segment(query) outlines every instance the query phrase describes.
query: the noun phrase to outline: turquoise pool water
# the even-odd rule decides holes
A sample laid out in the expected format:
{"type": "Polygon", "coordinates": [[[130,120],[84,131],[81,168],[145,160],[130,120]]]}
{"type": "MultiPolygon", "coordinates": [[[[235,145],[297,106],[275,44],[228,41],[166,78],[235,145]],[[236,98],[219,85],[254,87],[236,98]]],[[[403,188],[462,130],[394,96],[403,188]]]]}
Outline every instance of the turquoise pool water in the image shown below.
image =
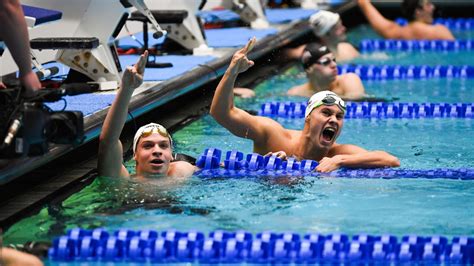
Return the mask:
{"type": "MultiPolygon", "coordinates": [[[[436,78],[428,78],[430,79],[410,80],[405,79],[376,81],[366,80],[362,81],[367,94],[391,101],[406,102],[413,102],[456,103],[461,102],[466,103],[470,103],[474,102],[474,79],[436,78]]],[[[279,76],[273,77],[266,82],[261,84],[257,87],[255,99],[242,101],[242,106],[247,109],[258,110],[263,103],[271,101],[307,101],[302,97],[290,97],[286,95],[289,88],[307,82],[306,74],[298,66],[289,70],[284,74],[279,76]]],[[[474,56],[470,55],[472,61],[474,56]]]]}
{"type": "MultiPolygon", "coordinates": [[[[208,232],[219,229],[228,230],[245,230],[255,233],[267,230],[273,231],[314,232],[325,234],[340,232],[348,234],[366,233],[375,235],[387,233],[399,236],[410,234],[455,236],[460,235],[474,235],[474,181],[439,179],[349,179],[302,177],[297,178],[285,177],[274,179],[229,179],[225,178],[202,180],[195,176],[186,182],[166,185],[146,184],[120,179],[99,177],[90,185],[62,202],[48,204],[38,214],[24,219],[4,232],[4,243],[23,243],[30,240],[44,240],[48,241],[74,227],[91,228],[103,227],[109,230],[122,228],[163,230],[173,228],[184,231],[193,229],[208,232]]],[[[474,167],[473,140],[472,135],[474,121],[469,119],[389,119],[383,120],[347,119],[338,142],[356,144],[370,150],[376,149],[385,150],[399,157],[403,168],[416,169],[474,167]]],[[[423,102],[474,102],[473,82],[469,80],[439,80],[410,81],[364,82],[368,92],[380,97],[396,98],[400,101],[423,102]]],[[[224,151],[234,149],[251,153],[251,141],[232,136],[209,116],[205,116],[174,133],[176,150],[197,157],[207,147],[217,147],[224,151]]],[[[288,88],[305,81],[305,76],[298,68],[294,68],[281,75],[271,78],[256,87],[257,98],[248,100],[236,99],[236,105],[249,110],[257,110],[263,102],[274,100],[304,101],[301,97],[288,98],[285,93],[288,88]]],[[[278,119],[288,128],[299,129],[303,127],[303,120],[278,119]]],[[[133,162],[129,161],[128,168],[133,169],[133,162]]],[[[402,63],[391,58],[396,65],[402,63]]]]}
{"type": "MultiPolygon", "coordinates": [[[[49,240],[74,227],[92,228],[103,227],[112,230],[120,228],[164,230],[170,228],[181,230],[197,229],[206,232],[219,229],[230,230],[244,229],[253,232],[259,232],[263,230],[304,232],[313,231],[325,234],[334,232],[380,234],[389,233],[401,236],[409,233],[424,235],[439,234],[449,236],[474,234],[474,208],[471,203],[474,199],[474,182],[468,181],[441,179],[395,179],[389,180],[379,179],[297,178],[284,177],[276,179],[221,179],[202,180],[195,177],[186,182],[167,186],[145,184],[113,178],[99,178],[83,190],[63,202],[48,205],[37,215],[24,219],[4,233],[5,243],[22,243],[28,240],[49,240]]],[[[385,150],[399,157],[403,168],[417,169],[474,167],[473,141],[472,134],[474,121],[467,119],[387,119],[383,120],[347,119],[338,142],[355,144],[371,150],[376,149],[385,150]]],[[[223,150],[237,149],[247,153],[251,152],[251,142],[231,135],[207,115],[174,133],[177,151],[197,156],[207,147],[217,147],[223,150]]],[[[283,95],[274,95],[271,90],[285,86],[279,82],[287,79],[286,74],[269,79],[257,87],[257,95],[285,99],[283,95]]],[[[281,123],[290,128],[299,129],[303,127],[303,119],[279,119],[281,123]]],[[[253,109],[262,100],[237,100],[236,104],[246,109],[253,109]]],[[[133,161],[127,165],[132,169],[133,161]]],[[[296,96],[293,100],[303,100],[296,96]]]]}
{"type": "MultiPolygon", "coordinates": [[[[361,57],[352,61],[351,63],[360,64],[387,65],[399,65],[422,64],[433,66],[436,65],[472,65],[472,51],[448,51],[444,52],[436,51],[432,52],[385,52],[363,53],[361,57]]],[[[349,42],[353,44],[355,47],[359,47],[359,43],[364,39],[384,39],[379,35],[369,26],[364,24],[357,27],[348,32],[347,36],[349,42]]],[[[453,31],[453,33],[457,39],[473,39],[474,35],[474,31],[453,31]]]]}

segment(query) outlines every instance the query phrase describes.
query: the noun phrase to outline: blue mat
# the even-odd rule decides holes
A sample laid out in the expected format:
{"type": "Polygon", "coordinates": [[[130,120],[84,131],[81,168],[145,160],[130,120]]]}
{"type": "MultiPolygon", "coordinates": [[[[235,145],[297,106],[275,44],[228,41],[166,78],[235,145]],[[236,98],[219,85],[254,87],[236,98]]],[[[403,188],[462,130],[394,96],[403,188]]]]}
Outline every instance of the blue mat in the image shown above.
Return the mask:
{"type": "Polygon", "coordinates": [[[239,15],[236,13],[230,10],[207,10],[205,11],[201,11],[196,14],[203,19],[205,24],[206,23],[217,23],[222,22],[239,21],[240,19],[239,15]]]}
{"type": "MultiPolygon", "coordinates": [[[[265,12],[269,23],[274,24],[278,24],[287,23],[296,20],[300,20],[307,19],[318,10],[314,9],[309,9],[294,8],[290,9],[266,9],[265,12]]],[[[232,11],[228,10],[217,10],[213,11],[202,11],[197,14],[203,19],[205,23],[211,23],[228,22],[241,20],[240,19],[239,15],[232,11]]]]}
{"type": "Polygon", "coordinates": [[[297,20],[307,20],[310,16],[318,11],[319,10],[313,9],[302,9],[297,8],[293,9],[266,9],[266,16],[269,23],[274,24],[279,24],[288,23],[297,20]]]}
{"type": "MultiPolygon", "coordinates": [[[[217,58],[216,57],[210,56],[176,56],[156,56],[156,62],[163,63],[172,63],[174,67],[166,68],[147,68],[145,72],[144,81],[160,81],[169,79],[180,75],[201,64],[205,64],[217,58]]],[[[129,65],[136,63],[139,55],[123,55],[119,57],[122,67],[124,68],[129,65]]],[[[152,55],[150,58],[151,59],[155,58],[152,55]]]]}
{"type": "Polygon", "coordinates": [[[227,29],[210,29],[205,31],[207,39],[208,45],[215,48],[232,47],[237,47],[244,46],[248,41],[248,40],[254,36],[258,39],[261,39],[267,36],[276,34],[278,30],[271,28],[269,29],[257,30],[246,28],[229,28],[227,29]]]}
{"type": "MultiPolygon", "coordinates": [[[[81,94],[83,95],[69,96],[64,97],[67,103],[65,111],[79,111],[83,112],[84,116],[90,115],[107,107],[111,105],[115,97],[115,94],[81,94]]],[[[59,111],[63,110],[65,104],[64,101],[57,101],[59,102],[47,103],[46,105],[55,111],[59,111]]]]}

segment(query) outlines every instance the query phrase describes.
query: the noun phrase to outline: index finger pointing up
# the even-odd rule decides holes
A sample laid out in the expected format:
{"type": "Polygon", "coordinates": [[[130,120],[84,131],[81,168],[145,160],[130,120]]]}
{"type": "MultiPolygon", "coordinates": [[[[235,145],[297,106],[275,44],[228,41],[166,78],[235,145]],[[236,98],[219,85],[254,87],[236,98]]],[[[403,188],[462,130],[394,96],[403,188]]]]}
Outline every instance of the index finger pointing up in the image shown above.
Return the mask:
{"type": "Polygon", "coordinates": [[[256,42],[256,38],[254,37],[253,36],[242,50],[245,54],[249,53],[253,48],[253,47],[256,42]]]}
{"type": "Polygon", "coordinates": [[[136,69],[138,73],[143,73],[145,68],[148,57],[148,51],[145,51],[140,57],[137,63],[136,64],[136,69]]]}

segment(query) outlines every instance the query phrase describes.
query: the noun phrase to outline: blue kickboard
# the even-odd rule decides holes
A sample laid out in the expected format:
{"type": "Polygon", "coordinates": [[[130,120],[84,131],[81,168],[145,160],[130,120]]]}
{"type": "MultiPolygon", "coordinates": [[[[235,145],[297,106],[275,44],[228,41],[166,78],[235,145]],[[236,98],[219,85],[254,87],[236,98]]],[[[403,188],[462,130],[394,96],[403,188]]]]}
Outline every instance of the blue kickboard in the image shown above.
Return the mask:
{"type": "MultiPolygon", "coordinates": [[[[67,96],[63,97],[67,104],[65,110],[68,111],[81,111],[85,117],[86,116],[92,114],[105,108],[111,105],[114,99],[116,94],[112,93],[113,94],[86,94],[71,96],[67,96]]],[[[58,102],[49,103],[45,104],[54,111],[62,111],[65,105],[64,101],[56,101],[58,102]]]]}
{"type": "Polygon", "coordinates": [[[313,9],[305,9],[295,8],[293,9],[266,9],[266,16],[269,23],[274,24],[279,24],[288,23],[297,20],[305,20],[309,19],[310,16],[318,11],[319,10],[313,9]]]}
{"type": "MultiPolygon", "coordinates": [[[[201,64],[205,64],[208,62],[213,61],[217,57],[209,56],[182,56],[173,55],[169,56],[156,56],[156,63],[172,63],[174,67],[166,68],[148,68],[145,70],[144,81],[160,81],[169,79],[180,75],[201,64]]],[[[138,59],[138,55],[123,55],[119,57],[122,67],[125,69],[126,66],[132,65],[136,63],[138,59]]],[[[150,59],[154,59],[154,57],[150,55],[150,59]]]]}
{"type": "Polygon", "coordinates": [[[276,34],[278,31],[274,28],[258,30],[240,27],[238,28],[212,29],[209,29],[205,31],[206,36],[208,44],[211,47],[217,48],[230,47],[238,47],[243,46],[247,43],[249,39],[255,36],[258,40],[268,36],[276,34]]]}

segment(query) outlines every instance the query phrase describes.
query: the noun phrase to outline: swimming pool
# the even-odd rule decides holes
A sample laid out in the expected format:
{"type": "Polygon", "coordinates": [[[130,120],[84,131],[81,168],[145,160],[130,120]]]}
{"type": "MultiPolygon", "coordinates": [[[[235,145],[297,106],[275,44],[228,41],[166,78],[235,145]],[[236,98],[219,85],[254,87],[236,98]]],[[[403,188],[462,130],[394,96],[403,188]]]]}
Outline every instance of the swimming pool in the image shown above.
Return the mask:
{"type": "MultiPolygon", "coordinates": [[[[176,184],[166,188],[160,186],[102,177],[97,179],[89,186],[62,202],[48,204],[39,214],[24,219],[4,233],[4,243],[22,243],[29,240],[49,240],[74,227],[89,228],[103,227],[113,231],[120,228],[162,230],[173,228],[183,231],[194,229],[205,232],[220,230],[235,231],[241,229],[255,233],[268,230],[277,232],[290,231],[302,234],[309,231],[324,234],[339,232],[350,234],[365,233],[377,235],[388,233],[398,236],[410,234],[455,236],[460,235],[474,235],[474,210],[470,203],[474,200],[474,183],[469,181],[442,179],[372,179],[302,178],[220,179],[204,180],[194,178],[182,184],[176,184]]],[[[369,149],[383,149],[401,158],[402,167],[413,169],[430,169],[440,167],[474,167],[473,140],[470,135],[473,121],[469,119],[393,119],[380,120],[355,119],[346,121],[339,142],[356,144],[369,149]]],[[[465,90],[456,81],[441,80],[409,81],[364,82],[369,93],[386,97],[398,97],[401,101],[424,102],[472,102],[471,81],[466,80],[465,90]],[[457,89],[466,92],[462,95],[456,94],[457,89]],[[398,85],[397,94],[392,87],[398,85]]],[[[223,150],[237,149],[247,153],[251,152],[251,141],[232,136],[209,116],[205,116],[175,133],[176,150],[197,157],[206,147],[218,147],[223,150]]],[[[239,99],[235,103],[245,109],[257,110],[263,102],[274,100],[288,100],[285,91],[290,87],[304,82],[304,75],[296,68],[281,75],[271,78],[256,87],[257,98],[248,100],[239,99]]],[[[300,129],[304,125],[302,120],[277,119],[288,128],[300,129]]],[[[300,101],[305,98],[291,97],[292,101],[300,101]]],[[[133,168],[133,161],[127,164],[133,168]]]]}
{"type": "MultiPolygon", "coordinates": [[[[474,194],[474,183],[468,181],[419,179],[415,180],[376,180],[364,179],[356,180],[315,178],[271,180],[236,179],[201,180],[197,178],[169,190],[127,181],[102,178],[61,204],[46,207],[38,215],[25,219],[5,232],[5,243],[20,243],[30,239],[46,240],[63,233],[65,229],[77,227],[87,228],[104,227],[109,229],[128,228],[134,229],[147,228],[160,230],[170,228],[181,230],[197,229],[207,231],[219,229],[232,230],[244,229],[254,233],[263,230],[328,233],[333,232],[381,234],[387,232],[397,235],[411,233],[423,235],[440,234],[449,236],[473,234],[474,212],[469,202],[474,194]]],[[[347,119],[338,142],[355,144],[370,149],[383,149],[399,157],[403,168],[417,169],[474,167],[473,140],[467,132],[472,132],[473,121],[469,119],[387,119],[383,120],[347,119]]],[[[204,116],[174,134],[177,150],[197,157],[206,147],[217,147],[223,150],[238,149],[247,153],[251,153],[251,141],[231,136],[209,116],[204,116]]],[[[256,109],[263,100],[286,98],[274,92],[289,85],[287,73],[268,80],[258,86],[256,99],[236,101],[238,105],[248,109],[256,109]]],[[[298,129],[303,127],[303,119],[277,119],[288,128],[298,129]]],[[[133,169],[133,162],[129,162],[129,167],[133,169]]]]}

